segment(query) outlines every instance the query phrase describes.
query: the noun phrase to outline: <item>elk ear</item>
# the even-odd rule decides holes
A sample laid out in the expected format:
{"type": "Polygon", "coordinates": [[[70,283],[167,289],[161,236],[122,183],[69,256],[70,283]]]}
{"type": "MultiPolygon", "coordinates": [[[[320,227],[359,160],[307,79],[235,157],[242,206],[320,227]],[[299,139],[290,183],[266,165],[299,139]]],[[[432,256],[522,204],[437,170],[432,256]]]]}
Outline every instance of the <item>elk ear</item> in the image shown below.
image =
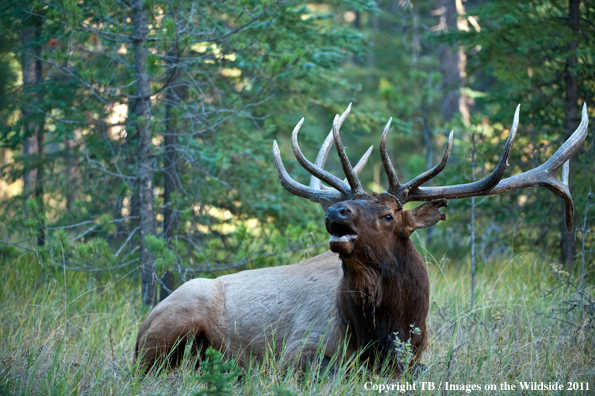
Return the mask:
{"type": "Polygon", "coordinates": [[[335,202],[323,197],[322,196],[319,200],[319,202],[321,205],[325,213],[326,213],[331,206],[335,205],[335,202]]]}
{"type": "Polygon", "coordinates": [[[417,207],[415,209],[403,211],[403,216],[404,224],[403,231],[405,237],[409,237],[415,230],[432,226],[439,222],[441,220],[446,220],[446,215],[438,210],[439,208],[447,206],[447,199],[438,199],[426,203],[417,207]]]}

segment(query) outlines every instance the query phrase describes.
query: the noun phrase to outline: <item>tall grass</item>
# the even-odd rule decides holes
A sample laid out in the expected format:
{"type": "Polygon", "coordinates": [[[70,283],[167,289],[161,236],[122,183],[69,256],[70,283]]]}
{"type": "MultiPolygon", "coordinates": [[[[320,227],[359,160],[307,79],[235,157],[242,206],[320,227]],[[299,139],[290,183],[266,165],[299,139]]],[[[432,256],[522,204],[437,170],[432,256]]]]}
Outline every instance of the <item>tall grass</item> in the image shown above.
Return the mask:
{"type": "MultiPolygon", "coordinates": [[[[233,394],[251,395],[272,394],[316,395],[321,394],[371,394],[366,388],[373,384],[417,383],[415,394],[437,394],[441,391],[419,391],[421,381],[462,385],[496,384],[498,391],[476,390],[471,394],[521,394],[517,382],[589,382],[590,391],[553,391],[548,394],[595,394],[595,353],[592,346],[594,340],[586,325],[581,329],[567,323],[585,323],[579,308],[560,318],[551,315],[565,297],[563,288],[545,294],[558,280],[538,257],[517,256],[511,259],[482,267],[477,278],[475,302],[471,309],[470,278],[468,265],[457,265],[427,257],[431,280],[432,304],[428,322],[430,331],[429,344],[423,355],[421,367],[396,380],[370,372],[356,362],[337,366],[337,373],[296,373],[294,369],[282,371],[272,356],[243,369],[232,389],[233,394]],[[500,383],[517,384],[517,391],[499,391],[500,383]]],[[[32,254],[3,260],[0,269],[0,394],[47,395],[120,395],[193,394],[201,388],[200,370],[196,370],[192,359],[187,359],[179,369],[140,376],[132,361],[132,349],[139,325],[146,313],[140,307],[140,298],[136,272],[114,272],[95,277],[89,274],[62,270],[54,266],[45,266],[32,254]]],[[[449,394],[467,394],[460,390],[449,394]]]]}

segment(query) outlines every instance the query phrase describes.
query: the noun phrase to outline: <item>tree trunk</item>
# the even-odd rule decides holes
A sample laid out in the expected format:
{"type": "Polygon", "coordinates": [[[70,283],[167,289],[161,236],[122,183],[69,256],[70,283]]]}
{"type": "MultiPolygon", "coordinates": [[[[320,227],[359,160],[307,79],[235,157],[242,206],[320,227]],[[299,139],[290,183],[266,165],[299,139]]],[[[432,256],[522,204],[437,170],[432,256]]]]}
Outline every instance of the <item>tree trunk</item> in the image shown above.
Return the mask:
{"type": "Polygon", "coordinates": [[[81,138],[82,134],[81,130],[76,129],[74,132],[74,139],[64,139],[64,155],[66,164],[68,179],[68,184],[70,187],[66,193],[66,208],[68,213],[72,212],[74,203],[78,196],[80,180],[80,170],[76,160],[74,153],[76,147],[81,138]]]}
{"type": "MultiPolygon", "coordinates": [[[[38,246],[45,246],[44,213],[44,202],[43,198],[44,192],[44,163],[44,149],[45,127],[45,115],[42,113],[37,113],[37,124],[36,136],[37,142],[37,169],[35,183],[35,196],[39,210],[41,214],[40,219],[40,225],[38,230],[37,241],[38,246]]],[[[43,91],[40,89],[43,82],[43,71],[41,59],[41,46],[40,42],[41,36],[42,19],[38,17],[35,27],[35,36],[36,40],[35,51],[36,58],[35,63],[35,72],[36,84],[38,88],[37,97],[38,106],[43,107],[43,91]]]]}
{"type": "MultiPolygon", "coordinates": [[[[568,44],[568,51],[569,55],[566,60],[565,81],[565,109],[564,132],[564,140],[566,140],[573,132],[579,122],[578,111],[577,107],[578,101],[578,88],[576,70],[578,62],[577,53],[578,43],[576,39],[572,39],[568,44]]],[[[565,265],[571,264],[574,258],[576,247],[574,232],[568,232],[566,228],[563,218],[560,223],[561,239],[560,237],[561,257],[561,263],[565,265]]],[[[580,12],[580,0],[569,0],[569,12],[568,25],[572,31],[575,38],[578,36],[580,12]]],[[[575,161],[574,157],[571,161],[571,167],[575,161]]]]}
{"type": "MultiPolygon", "coordinates": [[[[138,217],[139,219],[139,196],[138,179],[136,179],[131,181],[131,187],[132,189],[130,199],[130,210],[129,215],[134,218],[131,223],[135,229],[139,224],[138,217]]],[[[126,125],[128,131],[137,131],[138,128],[136,120],[137,112],[137,104],[138,100],[132,97],[128,102],[128,115],[126,125]]],[[[125,158],[130,161],[129,166],[133,167],[135,165],[134,154],[138,148],[138,135],[131,133],[127,133],[125,145],[127,152],[131,154],[125,158]]]]}
{"type": "MultiPolygon", "coordinates": [[[[5,173],[8,172],[8,169],[5,171],[3,167],[10,163],[11,153],[8,148],[2,147],[0,150],[0,185],[8,187],[9,183],[5,181],[5,173]]],[[[9,188],[0,189],[0,201],[4,200],[9,198],[9,188]]]]}
{"type": "MultiPolygon", "coordinates": [[[[172,198],[177,189],[177,164],[178,158],[177,154],[178,138],[176,135],[175,115],[172,109],[179,99],[177,92],[178,71],[176,61],[178,53],[178,47],[176,43],[170,52],[167,58],[167,63],[170,69],[169,85],[166,91],[165,124],[165,134],[164,141],[165,147],[164,172],[164,209],[163,232],[165,239],[169,241],[174,236],[178,226],[178,222],[177,215],[172,198]]],[[[160,296],[160,300],[165,299],[174,290],[174,278],[172,272],[167,270],[161,281],[160,296]]]]}
{"type": "MultiPolygon", "coordinates": [[[[21,109],[23,120],[23,130],[25,139],[23,149],[23,154],[26,158],[37,154],[38,150],[37,144],[36,127],[36,120],[27,104],[28,101],[33,101],[32,94],[32,90],[36,83],[36,64],[33,54],[36,29],[35,19],[32,15],[25,14],[23,19],[21,63],[22,68],[23,88],[23,92],[26,97],[24,100],[25,103],[21,109]]],[[[36,169],[31,169],[23,174],[24,188],[24,193],[29,194],[34,190],[34,186],[37,175],[36,169]]]]}
{"type": "Polygon", "coordinates": [[[152,146],[150,124],[151,119],[149,78],[146,70],[147,52],[144,47],[148,37],[148,25],[147,14],[142,0],[134,0],[132,4],[133,42],[135,61],[136,94],[137,98],[136,109],[136,127],[138,139],[138,171],[137,176],[139,191],[140,244],[142,300],[142,305],[153,306],[157,303],[156,289],[157,284],[154,263],[154,256],[147,250],[146,237],[154,234],[153,189],[152,146]]]}
{"type": "MultiPolygon", "coordinates": [[[[456,45],[450,46],[446,44],[440,44],[438,51],[440,62],[440,70],[443,77],[442,84],[442,90],[444,94],[443,102],[441,107],[443,120],[450,121],[455,113],[461,113],[464,123],[468,126],[470,115],[469,108],[473,103],[472,99],[459,91],[465,86],[466,70],[466,55],[461,47],[456,45]]],[[[459,16],[465,13],[465,10],[461,0],[436,0],[437,9],[435,14],[440,15],[439,23],[437,31],[462,30],[469,30],[467,21],[459,16]]]]}
{"type": "Polygon", "coordinates": [[[24,173],[24,191],[25,195],[33,194],[37,202],[39,219],[39,228],[37,232],[37,243],[40,247],[45,244],[44,224],[43,217],[44,209],[43,194],[44,190],[43,181],[43,147],[45,123],[45,115],[31,110],[26,103],[36,102],[38,107],[42,107],[43,95],[40,85],[43,81],[43,72],[41,58],[41,32],[43,20],[41,17],[25,14],[23,18],[21,62],[23,77],[23,92],[26,96],[25,103],[22,107],[23,127],[25,140],[23,148],[23,154],[31,158],[27,161],[31,169],[24,173]],[[34,88],[37,88],[37,95],[34,96],[34,88]]]}
{"type": "MultiPolygon", "coordinates": [[[[37,245],[41,246],[45,245],[44,214],[45,212],[43,198],[44,185],[43,184],[43,178],[44,174],[43,169],[43,143],[45,139],[45,113],[37,113],[37,129],[35,138],[37,139],[37,172],[35,176],[35,198],[37,201],[37,205],[41,214],[39,221],[39,228],[37,231],[37,245]]],[[[35,38],[37,42],[35,45],[35,83],[38,89],[37,94],[37,102],[39,107],[43,106],[43,90],[40,89],[43,82],[43,65],[41,62],[41,45],[39,42],[41,38],[41,25],[43,21],[40,17],[35,24],[35,38]]]]}
{"type": "MultiPolygon", "coordinates": [[[[428,111],[428,107],[425,103],[422,105],[421,112],[422,116],[420,121],[421,121],[424,134],[424,146],[426,154],[426,170],[429,170],[433,165],[433,150],[434,134],[432,128],[429,124],[427,118],[428,111]]],[[[426,241],[426,246],[429,246],[433,242],[434,227],[430,227],[426,229],[425,239],[426,241]]]]}

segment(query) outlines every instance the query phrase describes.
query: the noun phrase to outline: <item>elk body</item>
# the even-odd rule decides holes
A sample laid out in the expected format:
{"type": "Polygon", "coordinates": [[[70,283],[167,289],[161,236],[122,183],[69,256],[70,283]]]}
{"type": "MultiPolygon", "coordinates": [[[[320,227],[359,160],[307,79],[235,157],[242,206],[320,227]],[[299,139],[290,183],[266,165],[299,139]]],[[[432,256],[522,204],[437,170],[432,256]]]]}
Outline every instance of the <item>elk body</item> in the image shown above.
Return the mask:
{"type": "Polygon", "coordinates": [[[398,336],[403,342],[409,339],[418,359],[427,338],[426,319],[428,314],[430,288],[426,264],[409,238],[414,230],[431,226],[447,217],[438,210],[447,205],[447,199],[496,194],[525,187],[544,186],[564,200],[567,228],[572,230],[574,207],[568,187],[569,160],[580,147],[587,134],[587,111],[584,105],[580,126],[551,158],[539,167],[502,180],[518,125],[519,107],[502,155],[493,172],[483,180],[469,184],[439,187],[420,187],[446,167],[454,136],[451,132],[442,160],[439,164],[405,184],[400,183],[386,150],[385,144],[390,122],[386,125],[380,144],[381,159],[389,181],[389,188],[384,194],[365,194],[357,176],[371,154],[371,147],[353,169],[340,140],[339,130],[350,109],[337,116],[314,164],[304,157],[297,143],[297,135],[303,120],[296,126],[292,136],[293,151],[299,163],[312,174],[310,185],[305,186],[292,179],[284,168],[276,141],[273,145],[273,157],[281,183],[289,192],[320,203],[325,210],[325,226],[330,235],[329,246],[331,251],[294,265],[245,271],[212,279],[194,279],[183,284],[150,312],[140,327],[135,346],[135,357],[144,369],[166,359],[175,366],[189,338],[194,340],[193,346],[212,346],[245,365],[251,357],[261,358],[272,351],[284,365],[295,362],[302,367],[313,359],[329,359],[335,355],[346,358],[359,351],[363,360],[391,359],[398,370],[394,340],[398,336]],[[324,164],[334,141],[346,176],[345,182],[324,170],[324,164]],[[402,208],[408,201],[430,201],[410,211],[402,208]],[[556,170],[562,166],[562,180],[557,179],[556,170]]]}

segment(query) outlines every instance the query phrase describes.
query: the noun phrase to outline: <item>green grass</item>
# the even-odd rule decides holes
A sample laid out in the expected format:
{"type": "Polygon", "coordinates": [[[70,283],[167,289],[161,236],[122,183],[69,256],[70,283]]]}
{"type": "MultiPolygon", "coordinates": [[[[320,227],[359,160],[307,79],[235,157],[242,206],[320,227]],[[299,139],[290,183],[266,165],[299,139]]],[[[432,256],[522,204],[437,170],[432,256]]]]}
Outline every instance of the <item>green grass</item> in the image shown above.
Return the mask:
{"type": "MultiPolygon", "coordinates": [[[[552,319],[552,313],[569,294],[561,288],[545,296],[544,291],[557,285],[559,281],[552,275],[550,264],[537,257],[518,256],[513,259],[483,266],[477,274],[476,306],[470,307],[470,279],[467,263],[449,263],[428,258],[431,281],[431,308],[428,322],[430,333],[429,344],[422,358],[423,369],[394,380],[369,372],[359,364],[340,365],[337,375],[298,374],[293,370],[282,372],[272,357],[250,365],[233,385],[233,394],[251,395],[272,394],[314,395],[323,394],[378,394],[365,389],[366,383],[383,384],[416,383],[416,394],[438,394],[438,391],[419,391],[422,381],[463,385],[512,384],[518,386],[519,381],[536,382],[589,382],[590,391],[553,391],[545,394],[595,394],[595,356],[592,331],[580,308],[552,319]],[[570,326],[567,322],[578,323],[579,327],[570,326]]],[[[93,275],[63,270],[57,267],[40,264],[31,253],[0,263],[0,394],[47,395],[125,395],[192,394],[201,389],[201,379],[190,358],[179,369],[139,376],[132,361],[132,349],[139,325],[146,313],[140,308],[140,298],[136,272],[104,273],[95,280],[93,275]]],[[[523,394],[519,391],[493,391],[479,390],[470,394],[523,394]]],[[[463,391],[452,391],[448,394],[468,394],[463,391]]],[[[396,389],[388,394],[401,394],[396,389]]]]}

